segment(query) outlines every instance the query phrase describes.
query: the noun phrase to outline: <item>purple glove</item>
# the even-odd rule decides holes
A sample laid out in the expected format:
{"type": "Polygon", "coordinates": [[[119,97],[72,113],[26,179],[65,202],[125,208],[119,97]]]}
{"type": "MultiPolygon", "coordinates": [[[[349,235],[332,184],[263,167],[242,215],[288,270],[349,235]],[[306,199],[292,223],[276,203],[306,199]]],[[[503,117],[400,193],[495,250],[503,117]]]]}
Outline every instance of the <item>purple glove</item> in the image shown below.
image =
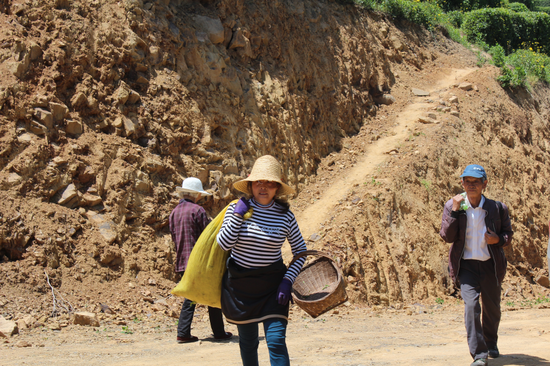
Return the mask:
{"type": "Polygon", "coordinates": [[[250,205],[247,199],[245,198],[240,198],[238,202],[237,202],[234,210],[234,214],[237,214],[243,217],[245,213],[249,210],[250,206],[250,205]]]}
{"type": "Polygon", "coordinates": [[[284,278],[280,284],[277,291],[277,299],[279,304],[282,305],[287,305],[289,300],[291,299],[291,291],[292,285],[291,281],[286,278],[284,278]]]}

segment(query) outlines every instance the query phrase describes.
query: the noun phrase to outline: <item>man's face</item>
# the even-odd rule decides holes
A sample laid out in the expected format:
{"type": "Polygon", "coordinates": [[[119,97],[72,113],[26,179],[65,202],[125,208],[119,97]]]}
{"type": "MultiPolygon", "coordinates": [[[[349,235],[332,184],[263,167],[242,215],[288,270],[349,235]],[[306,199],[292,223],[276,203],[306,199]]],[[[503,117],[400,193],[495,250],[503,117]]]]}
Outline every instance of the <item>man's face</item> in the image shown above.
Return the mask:
{"type": "Polygon", "coordinates": [[[486,187],[488,182],[487,180],[485,181],[481,178],[467,177],[463,177],[462,181],[462,185],[465,191],[468,195],[468,196],[475,197],[481,196],[482,192],[486,187]]]}

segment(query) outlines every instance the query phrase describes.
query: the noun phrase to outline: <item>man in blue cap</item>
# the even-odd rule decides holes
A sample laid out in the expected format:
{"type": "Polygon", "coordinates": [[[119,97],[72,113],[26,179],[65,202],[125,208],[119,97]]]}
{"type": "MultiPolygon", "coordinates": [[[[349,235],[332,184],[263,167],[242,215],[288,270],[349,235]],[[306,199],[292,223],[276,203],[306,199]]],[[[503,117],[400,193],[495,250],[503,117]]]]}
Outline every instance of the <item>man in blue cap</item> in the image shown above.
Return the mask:
{"type": "Polygon", "coordinates": [[[495,358],[499,356],[497,344],[500,319],[501,284],[506,272],[506,260],[503,247],[510,244],[513,234],[508,208],[505,204],[486,198],[482,193],[488,183],[486,172],[482,165],[467,165],[461,177],[461,183],[465,192],[452,197],[444,206],[440,236],[448,243],[452,244],[449,251],[449,272],[456,285],[460,286],[461,294],[465,304],[465,322],[469,349],[474,361],[471,366],[488,366],[488,357],[495,358]],[[483,308],[479,305],[481,297],[483,308]]]}

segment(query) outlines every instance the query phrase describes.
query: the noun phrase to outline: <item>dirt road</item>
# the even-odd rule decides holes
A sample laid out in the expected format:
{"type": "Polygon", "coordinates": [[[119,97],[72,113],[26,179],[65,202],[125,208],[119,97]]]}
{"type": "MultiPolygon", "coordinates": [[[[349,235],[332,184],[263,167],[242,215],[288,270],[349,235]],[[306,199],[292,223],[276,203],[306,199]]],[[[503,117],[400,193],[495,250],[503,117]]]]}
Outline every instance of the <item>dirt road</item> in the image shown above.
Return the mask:
{"type": "MultiPolygon", "coordinates": [[[[468,365],[471,361],[468,351],[462,315],[463,305],[458,303],[442,307],[417,305],[400,310],[376,310],[351,306],[339,306],[337,315],[332,311],[314,320],[294,306],[287,336],[292,365],[337,365],[341,366],[384,365],[468,365]]],[[[230,341],[220,342],[212,340],[205,310],[201,308],[197,311],[198,318],[194,325],[193,333],[202,340],[196,343],[181,345],[175,342],[175,325],[144,321],[123,327],[115,325],[97,328],[72,327],[61,331],[44,330],[40,333],[24,334],[11,339],[12,344],[25,340],[34,346],[28,348],[2,346],[0,364],[8,366],[17,365],[171,365],[202,366],[240,365],[238,337],[233,337],[230,341]]],[[[499,343],[502,356],[489,362],[491,366],[517,365],[525,366],[550,365],[550,309],[523,309],[503,312],[499,343]]],[[[260,350],[260,365],[269,365],[268,354],[265,341],[261,335],[260,350]]],[[[236,334],[236,328],[231,324],[226,328],[236,334]]]]}

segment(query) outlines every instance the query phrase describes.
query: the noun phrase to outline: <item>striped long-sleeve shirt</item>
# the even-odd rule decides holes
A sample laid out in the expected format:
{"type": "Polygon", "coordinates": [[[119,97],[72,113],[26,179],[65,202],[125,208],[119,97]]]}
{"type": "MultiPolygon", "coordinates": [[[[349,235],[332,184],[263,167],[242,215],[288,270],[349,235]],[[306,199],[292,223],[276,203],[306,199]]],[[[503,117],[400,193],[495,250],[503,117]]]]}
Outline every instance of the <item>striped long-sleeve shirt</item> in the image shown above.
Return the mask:
{"type": "MultiPolygon", "coordinates": [[[[283,207],[274,201],[264,206],[251,199],[250,204],[253,209],[253,216],[247,220],[234,214],[235,203],[231,204],[225,214],[222,226],[217,236],[217,242],[224,251],[231,250],[231,256],[238,265],[247,268],[259,268],[267,266],[281,259],[282,255],[281,249],[286,238],[289,242],[293,255],[308,249],[302,236],[293,213],[289,210],[285,211],[283,207]]],[[[293,282],[303,266],[306,258],[299,258],[287,271],[284,277],[293,282]]]]}

